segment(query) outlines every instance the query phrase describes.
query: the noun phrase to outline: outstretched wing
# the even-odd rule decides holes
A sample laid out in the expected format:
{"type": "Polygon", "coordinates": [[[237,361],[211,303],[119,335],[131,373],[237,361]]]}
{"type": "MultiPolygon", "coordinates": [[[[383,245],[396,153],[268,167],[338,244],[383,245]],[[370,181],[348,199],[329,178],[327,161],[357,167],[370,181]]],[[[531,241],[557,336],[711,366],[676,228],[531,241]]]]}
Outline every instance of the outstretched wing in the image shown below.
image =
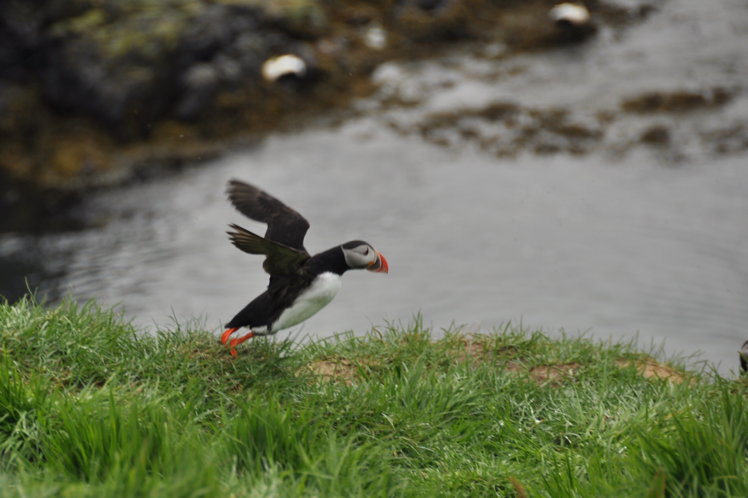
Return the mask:
{"type": "Polygon", "coordinates": [[[257,254],[266,255],[266,259],[263,263],[263,269],[272,276],[286,276],[295,274],[311,256],[308,253],[261,237],[235,224],[231,224],[232,232],[227,232],[233,244],[241,250],[250,254],[257,254]]]}
{"type": "Polygon", "coordinates": [[[236,209],[249,218],[260,222],[267,223],[268,227],[265,236],[266,240],[276,242],[283,245],[307,253],[302,242],[309,227],[309,222],[298,213],[267,193],[253,186],[237,180],[230,180],[227,191],[229,199],[236,209]]]}

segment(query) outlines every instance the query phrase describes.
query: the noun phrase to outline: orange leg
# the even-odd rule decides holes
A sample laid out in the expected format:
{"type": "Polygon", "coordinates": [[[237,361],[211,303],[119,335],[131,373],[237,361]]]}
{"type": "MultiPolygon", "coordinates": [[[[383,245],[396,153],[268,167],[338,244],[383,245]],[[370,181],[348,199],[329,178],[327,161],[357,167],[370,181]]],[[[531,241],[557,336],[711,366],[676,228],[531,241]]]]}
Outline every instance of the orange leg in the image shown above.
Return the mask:
{"type": "Polygon", "coordinates": [[[222,334],[221,338],[221,342],[225,345],[229,339],[230,335],[240,329],[238,328],[229,328],[222,334]]]}
{"type": "Polygon", "coordinates": [[[244,342],[253,337],[254,337],[254,333],[253,332],[249,332],[249,333],[242,337],[233,339],[230,341],[231,353],[233,356],[237,357],[238,355],[234,347],[244,342]]]}

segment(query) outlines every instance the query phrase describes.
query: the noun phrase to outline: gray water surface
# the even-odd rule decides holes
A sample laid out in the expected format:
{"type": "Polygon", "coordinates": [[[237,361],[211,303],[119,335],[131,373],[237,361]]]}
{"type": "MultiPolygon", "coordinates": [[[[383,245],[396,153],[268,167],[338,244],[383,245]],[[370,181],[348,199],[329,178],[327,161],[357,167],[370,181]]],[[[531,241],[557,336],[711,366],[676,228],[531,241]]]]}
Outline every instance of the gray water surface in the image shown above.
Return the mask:
{"type": "Polygon", "coordinates": [[[390,275],[348,272],[336,300],[304,324],[301,334],[322,337],[351,329],[360,333],[387,320],[408,322],[418,311],[436,329],[455,323],[486,330],[512,320],[550,331],[589,332],[598,338],[638,338],[640,346],[664,342],[666,352],[701,353],[724,374],[737,367],[737,350],[748,336],[748,147],[730,142],[727,152],[716,153],[708,133],[748,126],[748,99],[742,89],[748,79],[748,6],[738,1],[671,0],[645,22],[621,32],[603,30],[591,44],[551,52],[493,60],[458,52],[432,62],[387,65],[375,72],[383,91],[358,105],[360,115],[337,127],[271,136],[260,145],[176,176],[93,196],[87,206],[94,228],[34,238],[10,235],[0,237],[0,255],[34,247],[46,290],[123,306],[128,317],[145,327],[200,315],[216,330],[268,284],[259,258],[235,250],[224,233],[230,222],[264,234],[264,226],[243,218],[225,201],[225,182],[234,177],[259,185],[303,214],[312,224],[305,243],[312,254],[351,239],[365,239],[386,256],[390,275]],[[474,137],[504,137],[512,130],[468,117],[434,143],[417,130],[435,112],[461,112],[509,101],[523,109],[564,108],[571,122],[601,130],[602,135],[581,154],[566,151],[566,137],[543,132],[537,138],[559,146],[556,153],[539,155],[528,149],[505,156],[474,137]],[[727,88],[735,95],[727,105],[684,113],[625,114],[619,111],[621,101],[646,91],[708,91],[717,86],[727,88]],[[666,126],[673,138],[665,148],[639,144],[638,135],[652,125],[666,126]],[[394,95],[418,104],[405,108],[384,105],[394,95]],[[599,117],[612,112],[616,119],[599,117]]]}

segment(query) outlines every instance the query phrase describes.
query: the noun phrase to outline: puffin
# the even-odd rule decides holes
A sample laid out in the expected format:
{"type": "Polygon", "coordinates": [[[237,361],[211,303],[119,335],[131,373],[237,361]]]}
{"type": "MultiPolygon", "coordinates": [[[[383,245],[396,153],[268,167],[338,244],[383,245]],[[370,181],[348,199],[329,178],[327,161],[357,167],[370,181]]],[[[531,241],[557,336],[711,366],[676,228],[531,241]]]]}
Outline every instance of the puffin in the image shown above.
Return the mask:
{"type": "Polygon", "coordinates": [[[254,186],[235,179],[229,182],[227,190],[228,199],[239,212],[253,220],[268,224],[264,238],[235,224],[230,224],[231,231],[227,232],[232,243],[240,250],[253,255],[264,255],[263,269],[270,275],[267,289],[248,304],[225,325],[226,329],[221,336],[221,343],[229,346],[232,356],[237,357],[236,346],[253,337],[271,335],[305,321],[331,302],[340,289],[342,276],[346,271],[362,269],[378,273],[388,273],[388,261],[366,241],[354,240],[338,245],[312,256],[303,245],[305,235],[310,226],[307,220],[297,212],[266,192],[254,186]],[[250,333],[233,339],[229,338],[242,327],[248,329],[250,333]]]}

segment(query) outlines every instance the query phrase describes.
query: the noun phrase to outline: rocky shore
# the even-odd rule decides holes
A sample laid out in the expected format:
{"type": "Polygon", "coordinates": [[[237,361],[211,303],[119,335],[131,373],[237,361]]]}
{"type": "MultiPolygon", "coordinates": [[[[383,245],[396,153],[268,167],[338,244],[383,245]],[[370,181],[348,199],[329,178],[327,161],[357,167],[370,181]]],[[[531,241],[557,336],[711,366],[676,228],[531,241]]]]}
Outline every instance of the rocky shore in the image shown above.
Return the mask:
{"type": "Polygon", "coordinates": [[[549,11],[556,2],[542,0],[243,0],[9,0],[0,4],[0,187],[0,209],[18,202],[48,202],[96,187],[120,184],[220,154],[227,146],[280,127],[291,127],[370,94],[375,88],[369,76],[381,62],[431,56],[458,41],[472,40],[496,48],[494,57],[580,42],[594,34],[597,23],[624,24],[646,16],[647,8],[629,10],[595,1],[586,3],[593,21],[580,27],[551,22],[549,11]],[[280,55],[292,55],[303,63],[303,72],[286,77],[263,77],[263,64],[280,55]],[[36,195],[18,195],[19,188],[30,188],[36,195]]]}

